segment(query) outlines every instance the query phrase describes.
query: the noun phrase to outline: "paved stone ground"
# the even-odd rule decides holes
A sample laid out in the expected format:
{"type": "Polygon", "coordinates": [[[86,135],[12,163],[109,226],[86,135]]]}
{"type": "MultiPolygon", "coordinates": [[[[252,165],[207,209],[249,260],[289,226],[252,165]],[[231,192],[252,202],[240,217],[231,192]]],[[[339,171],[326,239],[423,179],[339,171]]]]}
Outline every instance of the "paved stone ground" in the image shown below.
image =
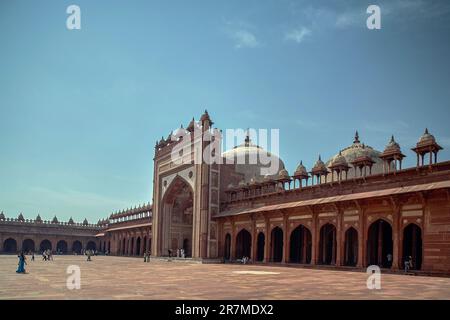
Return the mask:
{"type": "Polygon", "coordinates": [[[28,261],[27,274],[16,274],[17,260],[16,256],[0,256],[0,299],[450,299],[450,278],[429,277],[388,274],[382,274],[382,290],[368,290],[366,286],[367,274],[360,272],[336,271],[286,267],[221,264],[202,264],[156,261],[144,264],[143,259],[120,257],[93,257],[91,262],[86,262],[84,256],[55,256],[55,261],[45,262],[38,255],[35,262],[28,261]],[[68,290],[66,286],[67,277],[66,270],[69,265],[78,265],[81,269],[81,290],[68,290]]]}

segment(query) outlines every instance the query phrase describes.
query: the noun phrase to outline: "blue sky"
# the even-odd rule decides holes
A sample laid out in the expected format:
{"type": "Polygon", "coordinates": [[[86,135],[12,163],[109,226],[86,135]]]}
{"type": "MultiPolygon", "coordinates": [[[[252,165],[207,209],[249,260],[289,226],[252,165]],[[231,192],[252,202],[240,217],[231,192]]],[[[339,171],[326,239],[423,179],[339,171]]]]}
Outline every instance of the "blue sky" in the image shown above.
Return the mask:
{"type": "Polygon", "coordinates": [[[218,128],[280,128],[280,155],[291,173],[301,159],[309,169],[320,154],[325,160],[351,143],[355,130],[359,130],[362,142],[382,150],[393,133],[407,155],[406,166],[415,165],[414,155],[410,150],[427,126],[444,148],[440,160],[450,160],[449,104],[450,100],[450,2],[418,0],[360,1],[289,1],[283,0],[187,1],[47,0],[43,1],[1,0],[0,7],[0,209],[12,218],[22,211],[26,218],[34,218],[39,212],[44,219],[50,219],[56,214],[61,221],[72,217],[81,222],[86,216],[92,223],[116,210],[151,201],[154,142],[207,109],[218,128]],[[366,29],[367,7],[371,4],[381,5],[382,29],[374,31],[366,29]],[[81,30],[66,29],[66,7],[76,3],[81,9],[81,30]]]}

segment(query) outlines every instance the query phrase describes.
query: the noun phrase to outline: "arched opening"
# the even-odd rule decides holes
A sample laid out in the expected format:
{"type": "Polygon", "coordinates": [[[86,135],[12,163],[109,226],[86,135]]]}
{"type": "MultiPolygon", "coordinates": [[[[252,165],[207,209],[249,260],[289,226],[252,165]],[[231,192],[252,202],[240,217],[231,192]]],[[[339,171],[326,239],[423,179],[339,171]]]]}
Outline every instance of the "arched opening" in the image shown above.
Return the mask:
{"type": "Polygon", "coordinates": [[[139,236],[136,241],[136,250],[135,254],[136,256],[140,256],[141,254],[140,250],[141,248],[141,239],[139,236]]]}
{"type": "Polygon", "coordinates": [[[346,231],[345,236],[345,248],[344,261],[344,265],[349,266],[356,266],[358,257],[358,234],[356,230],[352,227],[351,227],[346,231]]]}
{"type": "Polygon", "coordinates": [[[228,232],[225,237],[224,252],[224,259],[226,260],[230,260],[231,254],[231,236],[228,232]]]}
{"type": "Polygon", "coordinates": [[[421,229],[418,225],[414,224],[410,224],[404,229],[403,236],[403,263],[410,256],[412,260],[412,265],[411,269],[416,270],[420,270],[422,262],[422,240],[421,229]]]}
{"type": "Polygon", "coordinates": [[[72,247],[72,252],[76,254],[81,254],[82,250],[82,243],[79,241],[77,240],[73,242],[72,247]]]}
{"type": "Polygon", "coordinates": [[[250,258],[251,256],[251,234],[246,229],[242,229],[237,235],[236,240],[236,259],[243,259],[241,258],[246,257],[250,258]]]}
{"type": "Polygon", "coordinates": [[[271,244],[272,262],[281,262],[283,257],[283,230],[279,227],[274,227],[271,233],[271,244]]]}
{"type": "Polygon", "coordinates": [[[3,244],[3,249],[4,253],[17,253],[17,244],[16,240],[12,238],[9,238],[5,240],[3,244]]]}
{"type": "Polygon", "coordinates": [[[63,254],[67,254],[67,248],[68,250],[67,242],[63,240],[59,240],[61,241],[58,241],[56,250],[57,250],[58,253],[63,254]]]}
{"type": "Polygon", "coordinates": [[[393,250],[392,229],[391,225],[384,220],[380,219],[371,224],[368,231],[367,253],[368,265],[377,265],[386,268],[390,268],[392,265],[393,250]]]}
{"type": "Polygon", "coordinates": [[[132,256],[134,255],[134,237],[132,237],[131,240],[130,250],[129,255],[132,256]]]}
{"type": "Polygon", "coordinates": [[[300,225],[292,231],[290,238],[290,262],[306,264],[310,264],[311,260],[312,239],[311,232],[304,225],[300,225]]]}
{"type": "Polygon", "coordinates": [[[333,224],[327,223],[321,227],[320,231],[319,254],[319,264],[331,265],[336,263],[336,250],[337,246],[336,239],[336,229],[333,224]]]}
{"type": "Polygon", "coordinates": [[[111,245],[111,241],[108,241],[107,252],[109,255],[110,253],[111,245]]]}
{"type": "Polygon", "coordinates": [[[46,239],[47,240],[43,240],[40,244],[40,252],[44,252],[44,251],[48,250],[52,251],[52,245],[50,241],[46,239]]]}
{"type": "Polygon", "coordinates": [[[86,250],[90,250],[95,251],[96,249],[96,243],[94,241],[90,241],[87,243],[86,250]]]}
{"type": "Polygon", "coordinates": [[[187,253],[189,249],[190,251],[190,245],[188,237],[187,239],[186,237],[183,241],[183,249],[185,253],[185,257],[187,256],[186,253],[186,251],[187,253]]]}
{"type": "Polygon", "coordinates": [[[27,239],[23,241],[22,246],[22,251],[26,252],[27,253],[35,252],[35,242],[31,239],[27,239]]]}
{"type": "Polygon", "coordinates": [[[171,183],[164,196],[162,209],[161,222],[158,227],[160,228],[158,246],[161,255],[165,256],[169,255],[169,249],[172,253],[172,255],[176,255],[177,249],[183,247],[186,257],[192,256],[193,219],[193,191],[187,182],[182,178],[178,176],[171,183]]]}
{"type": "Polygon", "coordinates": [[[123,242],[122,246],[122,250],[121,254],[124,255],[128,254],[127,253],[126,243],[127,244],[125,237],[122,242],[123,242]]]}
{"type": "Polygon", "coordinates": [[[257,237],[257,255],[256,260],[261,262],[262,261],[264,260],[265,240],[265,236],[263,232],[260,232],[257,237]]]}

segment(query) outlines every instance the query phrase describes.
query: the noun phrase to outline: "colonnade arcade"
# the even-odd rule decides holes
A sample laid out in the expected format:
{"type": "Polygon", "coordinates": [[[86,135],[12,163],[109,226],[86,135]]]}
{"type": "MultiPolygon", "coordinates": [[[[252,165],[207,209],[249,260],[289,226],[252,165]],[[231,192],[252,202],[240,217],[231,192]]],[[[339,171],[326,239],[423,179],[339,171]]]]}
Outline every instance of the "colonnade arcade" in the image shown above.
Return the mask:
{"type": "MultiPolygon", "coordinates": [[[[330,207],[315,208],[311,207],[289,211],[284,211],[261,213],[239,217],[227,217],[221,221],[223,228],[221,252],[225,260],[236,260],[246,256],[254,262],[287,263],[363,267],[370,265],[378,265],[384,268],[402,269],[406,257],[412,256],[413,269],[420,270],[422,266],[423,254],[422,240],[423,236],[423,219],[415,217],[401,219],[400,206],[393,207],[398,212],[394,214],[388,204],[384,211],[380,212],[381,207],[370,207],[370,202],[368,207],[364,208],[359,204],[353,209],[346,209],[333,205],[337,212],[329,211],[330,207]]],[[[384,200],[373,200],[374,204],[387,204],[384,200]]],[[[420,205],[412,205],[413,209],[420,205]]]]}
{"type": "Polygon", "coordinates": [[[12,254],[23,251],[26,253],[32,253],[30,252],[40,253],[47,250],[61,254],[81,254],[83,250],[98,250],[96,241],[90,240],[91,241],[72,239],[74,240],[66,239],[50,239],[44,238],[44,239],[29,237],[22,238],[15,236],[8,236],[3,240],[2,247],[2,252],[12,254]]]}

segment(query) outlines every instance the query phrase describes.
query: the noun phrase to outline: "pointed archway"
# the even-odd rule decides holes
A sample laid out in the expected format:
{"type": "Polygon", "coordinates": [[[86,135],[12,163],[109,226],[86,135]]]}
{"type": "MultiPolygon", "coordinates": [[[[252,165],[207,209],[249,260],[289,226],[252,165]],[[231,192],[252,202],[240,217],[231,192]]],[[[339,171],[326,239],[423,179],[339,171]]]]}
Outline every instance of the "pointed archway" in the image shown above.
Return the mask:
{"type": "Polygon", "coordinates": [[[245,229],[243,229],[237,234],[236,239],[236,259],[243,259],[241,258],[246,257],[250,258],[251,256],[251,243],[252,241],[250,232],[245,229]]]}
{"type": "Polygon", "coordinates": [[[310,264],[311,260],[312,238],[311,233],[308,228],[307,229],[304,225],[300,225],[294,229],[291,234],[290,239],[290,253],[289,260],[291,263],[295,263],[310,264]]]}
{"type": "Polygon", "coordinates": [[[271,251],[272,257],[271,261],[274,262],[282,262],[283,256],[283,231],[280,227],[276,226],[278,227],[273,228],[271,234],[271,251]]]}
{"type": "Polygon", "coordinates": [[[257,254],[256,261],[262,262],[263,260],[264,262],[265,241],[265,236],[263,232],[259,232],[258,236],[257,237],[257,254]]]}
{"type": "Polygon", "coordinates": [[[26,253],[35,252],[35,242],[31,239],[25,239],[22,244],[22,251],[24,251],[26,253]]]}
{"type": "Polygon", "coordinates": [[[382,219],[378,219],[370,225],[368,230],[367,253],[367,261],[368,265],[377,265],[381,267],[388,268],[392,267],[393,255],[393,249],[392,228],[390,224],[386,221],[382,219]]]}
{"type": "Polygon", "coordinates": [[[59,240],[61,241],[58,241],[56,249],[58,253],[65,254],[67,254],[68,246],[67,247],[67,242],[63,240],[59,240]]]}
{"type": "Polygon", "coordinates": [[[412,265],[411,269],[416,270],[420,270],[422,263],[422,235],[421,228],[417,225],[413,223],[404,228],[403,235],[403,264],[407,257],[411,257],[412,261],[412,265]]]}
{"type": "Polygon", "coordinates": [[[327,223],[320,228],[319,254],[319,264],[331,265],[336,263],[336,253],[337,249],[336,234],[336,228],[332,223],[327,223]]]}
{"type": "Polygon", "coordinates": [[[345,232],[345,234],[344,265],[349,266],[356,266],[358,258],[358,233],[355,228],[351,227],[345,232]]]}
{"type": "Polygon", "coordinates": [[[44,251],[48,250],[52,251],[52,245],[50,241],[46,239],[44,240],[40,243],[40,252],[44,252],[44,251]]]}
{"type": "Polygon", "coordinates": [[[163,208],[161,218],[161,222],[158,227],[159,227],[160,240],[158,244],[162,256],[168,256],[170,251],[173,255],[177,249],[184,248],[186,258],[192,256],[193,222],[193,191],[189,184],[178,175],[172,182],[165,193],[162,203],[163,208]]]}

